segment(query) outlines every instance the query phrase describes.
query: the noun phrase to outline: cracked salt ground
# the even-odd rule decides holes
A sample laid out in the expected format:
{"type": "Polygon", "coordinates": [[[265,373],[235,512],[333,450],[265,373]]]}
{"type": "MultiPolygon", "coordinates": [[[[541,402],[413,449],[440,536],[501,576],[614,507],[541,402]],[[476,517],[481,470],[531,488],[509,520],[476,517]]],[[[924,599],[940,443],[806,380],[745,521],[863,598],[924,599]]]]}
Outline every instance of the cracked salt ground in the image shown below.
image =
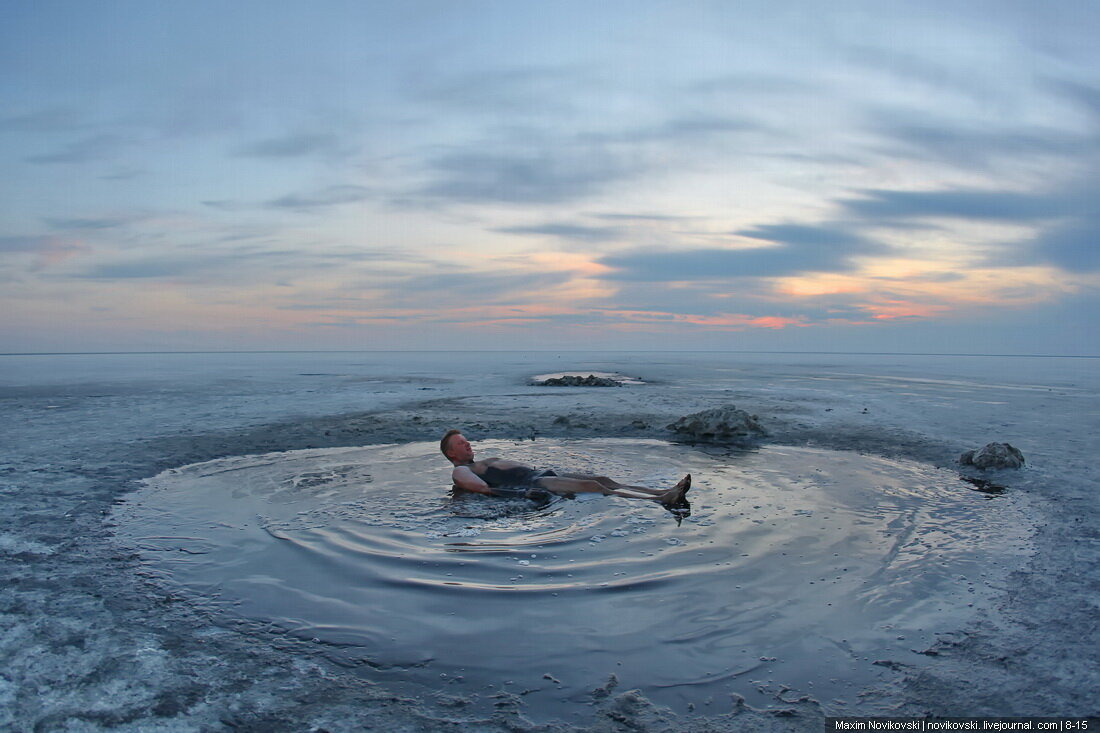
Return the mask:
{"type": "Polygon", "coordinates": [[[152,479],[117,509],[118,541],[139,551],[150,571],[201,606],[254,627],[303,640],[322,656],[399,690],[430,698],[443,684],[471,710],[491,707],[501,691],[521,695],[526,714],[536,720],[568,719],[611,674],[656,702],[684,710],[734,691],[761,708],[807,694],[838,715],[856,691],[889,675],[890,659],[920,667],[936,634],[960,628],[1030,550],[1019,496],[989,497],[970,490],[956,475],[915,462],[890,460],[852,453],[778,446],[724,455],[654,440],[569,440],[528,442],[480,441],[480,456],[502,455],[567,471],[593,471],[643,485],[668,486],[689,470],[694,476],[692,515],[678,525],[659,504],[592,495],[538,506],[526,500],[448,496],[448,468],[434,443],[314,450],[230,458],[174,469],[152,479]]]}

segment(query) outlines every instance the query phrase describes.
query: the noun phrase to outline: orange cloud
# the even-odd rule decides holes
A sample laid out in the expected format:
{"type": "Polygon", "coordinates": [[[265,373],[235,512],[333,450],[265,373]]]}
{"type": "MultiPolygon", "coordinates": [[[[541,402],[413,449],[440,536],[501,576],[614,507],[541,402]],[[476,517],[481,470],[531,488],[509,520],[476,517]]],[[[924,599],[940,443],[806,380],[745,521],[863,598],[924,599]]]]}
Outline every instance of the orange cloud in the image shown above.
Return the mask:
{"type": "Polygon", "coordinates": [[[867,281],[855,276],[825,273],[785,278],[777,281],[775,291],[780,294],[793,297],[809,297],[827,295],[862,293],[867,291],[867,281]]]}
{"type": "Polygon", "coordinates": [[[746,327],[780,329],[792,326],[807,326],[803,319],[787,318],[776,316],[752,316],[741,314],[702,315],[655,311],[603,310],[607,314],[620,316],[629,322],[643,322],[656,325],[688,323],[694,325],[739,330],[746,327]]]}
{"type": "Polygon", "coordinates": [[[821,273],[775,280],[773,294],[787,302],[840,296],[854,306],[865,310],[876,320],[938,317],[977,306],[1019,307],[1048,301],[1075,291],[1085,283],[1067,278],[1064,272],[1048,267],[952,268],[943,262],[898,259],[869,263],[859,272],[841,274],[821,273]]]}
{"type": "Polygon", "coordinates": [[[892,300],[861,306],[871,313],[871,318],[878,320],[891,320],[901,318],[925,318],[937,316],[948,312],[953,309],[947,305],[940,305],[892,300]]]}
{"type": "Polygon", "coordinates": [[[579,253],[552,251],[531,252],[526,258],[527,261],[539,266],[538,270],[566,271],[575,273],[583,277],[597,277],[614,269],[594,261],[590,256],[579,253]]]}

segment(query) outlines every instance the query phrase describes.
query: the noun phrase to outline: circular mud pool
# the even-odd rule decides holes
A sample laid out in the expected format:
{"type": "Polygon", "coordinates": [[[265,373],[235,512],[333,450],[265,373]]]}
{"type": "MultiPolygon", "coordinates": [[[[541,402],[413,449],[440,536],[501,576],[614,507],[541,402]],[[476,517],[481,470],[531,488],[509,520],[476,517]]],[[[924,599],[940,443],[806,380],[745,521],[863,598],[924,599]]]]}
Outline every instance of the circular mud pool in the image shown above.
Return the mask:
{"type": "Polygon", "coordinates": [[[859,710],[858,691],[893,675],[888,662],[920,666],[936,634],[960,629],[995,591],[1028,551],[1029,527],[1019,497],[982,495],[949,472],[916,463],[835,451],[775,446],[749,452],[719,453],[653,440],[597,439],[475,442],[479,456],[503,455],[543,467],[600,473],[628,482],[663,487],[692,472],[691,515],[681,521],[655,502],[589,495],[539,506],[528,500],[449,495],[449,468],[434,443],[300,451],[229,458],[173,469],[148,480],[117,509],[118,541],[140,552],[150,570],[200,605],[258,628],[302,640],[305,646],[394,689],[462,711],[485,710],[515,694],[526,716],[575,722],[607,692],[637,688],[649,699],[681,713],[726,713],[733,691],[755,707],[786,706],[783,701],[809,695],[835,715],[859,710]]]}

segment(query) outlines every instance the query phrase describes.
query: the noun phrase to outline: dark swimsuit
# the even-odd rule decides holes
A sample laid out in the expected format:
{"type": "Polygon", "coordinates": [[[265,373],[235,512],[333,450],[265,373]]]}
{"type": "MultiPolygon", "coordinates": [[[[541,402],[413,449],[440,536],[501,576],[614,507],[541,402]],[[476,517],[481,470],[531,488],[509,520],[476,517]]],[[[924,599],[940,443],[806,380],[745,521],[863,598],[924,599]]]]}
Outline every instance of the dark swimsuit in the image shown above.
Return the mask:
{"type": "Polygon", "coordinates": [[[506,469],[502,469],[492,465],[487,465],[483,474],[476,474],[491,488],[529,487],[534,485],[537,480],[544,477],[557,475],[552,469],[538,470],[523,466],[516,466],[506,469]]]}

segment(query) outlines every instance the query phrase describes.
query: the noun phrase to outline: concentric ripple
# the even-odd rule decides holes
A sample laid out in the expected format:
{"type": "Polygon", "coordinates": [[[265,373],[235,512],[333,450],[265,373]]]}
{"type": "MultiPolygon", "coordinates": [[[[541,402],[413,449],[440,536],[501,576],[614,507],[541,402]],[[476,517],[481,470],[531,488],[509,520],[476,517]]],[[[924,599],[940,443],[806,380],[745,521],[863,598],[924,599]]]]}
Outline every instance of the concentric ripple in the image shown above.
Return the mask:
{"type": "Polygon", "coordinates": [[[535,718],[562,717],[615,674],[622,689],[639,688],[657,703],[700,710],[736,691],[755,705],[779,704],[783,693],[809,695],[840,714],[856,690],[890,673],[879,659],[920,666],[937,633],[958,629],[994,593],[1028,550],[1029,531],[1018,496],[980,494],[953,474],[920,464],[810,448],[774,447],[723,455],[654,440],[600,440],[475,443],[480,456],[504,455],[542,467],[606,474],[624,482],[663,487],[692,472],[692,515],[681,522],[655,502],[592,495],[538,506],[528,500],[449,496],[449,468],[434,443],[302,451],[230,458],[173,469],[151,479],[118,510],[118,540],[142,553],[150,570],[201,605],[305,641],[334,661],[421,696],[474,707],[513,692],[535,718]]]}

